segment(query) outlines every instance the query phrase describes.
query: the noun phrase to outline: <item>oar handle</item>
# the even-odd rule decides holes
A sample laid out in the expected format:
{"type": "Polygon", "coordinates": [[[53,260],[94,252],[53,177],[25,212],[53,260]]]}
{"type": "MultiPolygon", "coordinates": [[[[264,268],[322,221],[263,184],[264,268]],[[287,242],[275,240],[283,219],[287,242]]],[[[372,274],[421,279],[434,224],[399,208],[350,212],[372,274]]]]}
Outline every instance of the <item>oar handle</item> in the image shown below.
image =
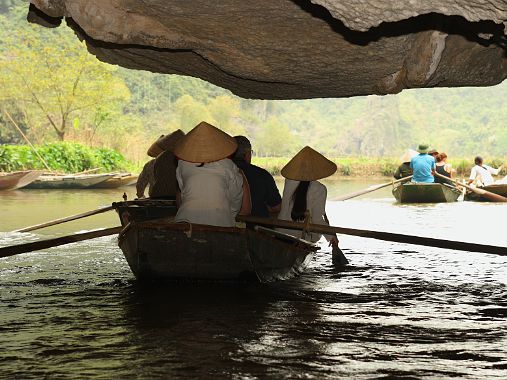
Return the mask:
{"type": "MultiPolygon", "coordinates": [[[[377,231],[355,229],[325,225],[309,224],[308,231],[326,234],[331,234],[335,233],[376,239],[386,241],[450,249],[457,250],[495,254],[503,256],[507,256],[507,247],[496,246],[432,238],[377,231]]],[[[236,220],[257,224],[300,230],[306,227],[301,223],[276,219],[247,216],[237,216],[236,220]]]]}
{"type": "Polygon", "coordinates": [[[76,242],[119,233],[122,229],[122,226],[115,227],[68,235],[56,238],[21,244],[12,246],[2,247],[0,249],[0,258],[3,258],[15,255],[49,248],[72,243],[76,242]]]}
{"type": "Polygon", "coordinates": [[[100,214],[108,211],[113,210],[113,206],[107,206],[94,210],[88,211],[83,213],[77,214],[62,218],[57,219],[43,223],[38,224],[27,227],[13,231],[14,232],[27,232],[47,227],[67,222],[94,215],[100,214]]]}
{"type": "Polygon", "coordinates": [[[412,176],[404,177],[402,178],[397,180],[382,184],[370,186],[369,188],[355,192],[351,193],[338,197],[331,199],[334,201],[342,201],[350,199],[369,193],[380,189],[385,187],[410,180],[413,176],[411,175],[412,176]]]}

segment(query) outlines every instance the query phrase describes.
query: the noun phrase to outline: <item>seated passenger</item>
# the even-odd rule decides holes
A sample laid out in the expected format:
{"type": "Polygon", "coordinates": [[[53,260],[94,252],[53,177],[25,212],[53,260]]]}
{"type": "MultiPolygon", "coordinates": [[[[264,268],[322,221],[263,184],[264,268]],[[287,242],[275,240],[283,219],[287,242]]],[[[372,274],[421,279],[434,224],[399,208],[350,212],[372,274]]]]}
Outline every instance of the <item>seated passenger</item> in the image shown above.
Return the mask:
{"type": "Polygon", "coordinates": [[[480,155],[474,158],[475,165],[471,171],[470,178],[469,176],[468,184],[474,183],[477,187],[489,186],[495,182],[492,175],[498,175],[503,166],[503,165],[496,169],[490,166],[483,164],[483,159],[480,155]]]}
{"type": "Polygon", "coordinates": [[[417,183],[434,183],[434,178],[433,173],[435,170],[435,160],[430,154],[428,156],[429,146],[424,144],[420,144],[417,150],[419,154],[411,159],[410,166],[413,171],[413,176],[411,181],[417,183]]]}
{"type": "Polygon", "coordinates": [[[431,149],[428,151],[428,155],[432,156],[435,160],[436,162],[436,159],[439,154],[439,152],[438,151],[434,149],[431,149]]]}
{"type": "Polygon", "coordinates": [[[140,174],[136,183],[136,194],[138,198],[145,198],[145,193],[146,187],[149,186],[148,193],[150,196],[150,191],[153,185],[154,181],[154,169],[155,159],[152,159],[146,163],[143,168],[140,174]]]}
{"type": "Polygon", "coordinates": [[[161,135],[149,148],[147,154],[151,157],[156,158],[147,162],[144,166],[140,174],[136,184],[136,193],[138,198],[144,198],[145,189],[149,185],[148,193],[150,198],[175,199],[178,190],[176,178],[176,160],[172,152],[180,138],[185,134],[179,129],[168,135],[161,135]]]}
{"type": "Polygon", "coordinates": [[[178,184],[176,178],[177,159],[173,154],[176,144],[186,135],[179,129],[174,132],[159,139],[150,149],[152,154],[157,154],[154,164],[154,181],[150,188],[150,198],[157,199],[169,199],[174,200],[176,199],[176,195],[179,191],[178,184]]]}
{"type": "Polygon", "coordinates": [[[395,179],[399,179],[411,176],[413,173],[411,166],[410,168],[410,163],[411,159],[417,155],[418,153],[415,151],[411,149],[407,149],[403,156],[400,159],[402,163],[396,170],[393,176],[394,176],[395,179]]]}
{"type": "MultiPolygon", "coordinates": [[[[330,225],[326,216],[325,207],[327,194],[327,190],[325,186],[316,180],[327,177],[335,173],[337,169],[336,165],[322,155],[311,148],[306,146],[283,167],[281,171],[282,176],[286,177],[283,194],[281,209],[278,218],[284,220],[302,222],[305,218],[305,211],[309,211],[312,224],[330,225]]],[[[324,235],[325,237],[333,247],[338,247],[338,240],[336,235],[324,235]]],[[[297,230],[289,229],[277,229],[280,231],[298,237],[302,237],[302,232],[297,230]]],[[[322,235],[317,233],[310,233],[302,238],[304,238],[313,242],[318,241],[322,235]]]]}
{"type": "Polygon", "coordinates": [[[252,152],[251,142],[244,136],[235,136],[238,147],[234,155],[233,160],[237,166],[241,169],[247,178],[250,190],[252,207],[251,215],[261,217],[269,217],[271,213],[276,213],[280,211],[281,203],[281,197],[277,187],[273,178],[266,170],[255,165],[251,164],[252,152]]]}
{"type": "MultiPolygon", "coordinates": [[[[451,164],[447,163],[447,157],[446,153],[439,153],[436,157],[436,167],[435,171],[441,175],[446,176],[444,177],[452,178],[452,173],[456,172],[452,168],[451,164]]],[[[454,186],[453,182],[442,178],[438,176],[434,176],[435,183],[443,183],[448,184],[454,186]]]]}
{"type": "Polygon", "coordinates": [[[249,215],[251,208],[250,197],[248,183],[239,169],[229,157],[237,150],[237,144],[235,139],[224,132],[205,122],[201,122],[184,137],[180,141],[175,149],[174,153],[179,160],[176,174],[181,193],[181,204],[175,217],[175,221],[227,227],[235,227],[235,218],[238,214],[249,215]]]}

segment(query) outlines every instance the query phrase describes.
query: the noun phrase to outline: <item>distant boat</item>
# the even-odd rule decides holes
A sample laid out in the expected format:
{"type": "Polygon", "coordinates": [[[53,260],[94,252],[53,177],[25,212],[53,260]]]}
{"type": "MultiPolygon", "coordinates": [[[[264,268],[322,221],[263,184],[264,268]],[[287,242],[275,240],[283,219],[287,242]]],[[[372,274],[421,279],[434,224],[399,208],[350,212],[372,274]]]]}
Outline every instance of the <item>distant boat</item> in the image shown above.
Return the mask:
{"type": "MultiPolygon", "coordinates": [[[[504,197],[507,197],[507,183],[496,183],[491,185],[480,188],[489,192],[500,195],[504,197]]],[[[466,192],[464,200],[469,201],[489,202],[492,201],[474,192],[466,192]]]]}
{"type": "Polygon", "coordinates": [[[96,183],[98,184],[93,185],[93,188],[117,188],[119,187],[135,185],[138,179],[138,175],[133,175],[129,173],[120,173],[118,174],[114,174],[114,176],[102,182],[96,183]]]}
{"type": "Polygon", "coordinates": [[[26,188],[35,189],[79,189],[90,188],[95,185],[114,177],[114,174],[84,174],[80,175],[45,175],[41,176],[36,180],[28,185],[26,188]]]}
{"type": "Polygon", "coordinates": [[[449,185],[437,183],[418,183],[408,182],[394,188],[392,192],[397,201],[401,203],[435,203],[456,202],[461,193],[459,190],[449,185]]]}
{"type": "Polygon", "coordinates": [[[9,173],[0,173],[0,190],[12,190],[19,189],[25,187],[34,181],[41,176],[42,172],[38,171],[29,170],[27,171],[20,171],[9,173]]]}

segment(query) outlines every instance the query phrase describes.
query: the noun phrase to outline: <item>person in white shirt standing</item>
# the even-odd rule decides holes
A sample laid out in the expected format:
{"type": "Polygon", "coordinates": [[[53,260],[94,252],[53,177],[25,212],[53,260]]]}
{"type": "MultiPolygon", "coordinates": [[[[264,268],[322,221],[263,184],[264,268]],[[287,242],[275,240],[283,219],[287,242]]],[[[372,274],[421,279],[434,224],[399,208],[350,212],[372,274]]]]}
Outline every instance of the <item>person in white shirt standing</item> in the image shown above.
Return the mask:
{"type": "Polygon", "coordinates": [[[472,168],[468,183],[469,184],[474,183],[477,187],[489,186],[495,182],[492,175],[498,175],[503,166],[503,165],[496,169],[490,166],[483,164],[483,159],[481,156],[477,156],[474,161],[476,165],[472,168]]]}
{"type": "Polygon", "coordinates": [[[175,218],[175,222],[185,222],[226,227],[235,227],[235,218],[237,214],[248,215],[251,209],[251,204],[248,184],[242,173],[230,158],[238,147],[235,139],[217,128],[205,122],[201,122],[180,140],[174,151],[174,153],[179,160],[176,175],[180,190],[181,203],[175,218]]]}
{"type": "MultiPolygon", "coordinates": [[[[330,176],[336,172],[338,166],[310,147],[306,146],[283,167],[281,171],[282,176],[286,178],[283,192],[281,208],[278,218],[282,220],[295,221],[299,222],[304,221],[306,211],[309,211],[312,224],[329,225],[326,214],[325,209],[327,194],[327,190],[325,186],[316,180],[330,176]]],[[[334,247],[338,247],[338,240],[336,235],[324,235],[329,244],[334,247]]],[[[321,234],[315,233],[310,233],[302,238],[315,242],[321,238],[321,234]]],[[[277,229],[283,232],[297,237],[301,237],[301,231],[288,229],[277,229]]]]}

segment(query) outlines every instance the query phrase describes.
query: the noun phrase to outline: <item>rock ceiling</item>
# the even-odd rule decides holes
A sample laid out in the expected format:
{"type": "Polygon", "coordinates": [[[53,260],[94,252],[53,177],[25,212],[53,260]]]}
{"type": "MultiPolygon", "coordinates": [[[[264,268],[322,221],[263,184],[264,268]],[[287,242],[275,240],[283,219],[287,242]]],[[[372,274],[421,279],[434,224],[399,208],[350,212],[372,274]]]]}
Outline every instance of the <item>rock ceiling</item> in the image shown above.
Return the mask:
{"type": "Polygon", "coordinates": [[[358,95],[396,93],[406,88],[443,86],[447,87],[495,85],[507,77],[507,0],[409,0],[403,1],[381,0],[259,0],[255,1],[235,0],[32,0],[27,20],[49,27],[57,27],[63,18],[75,30],[78,37],[86,40],[89,51],[103,61],[134,69],[199,77],[247,98],[285,99],[325,97],[344,97],[358,95]]]}

